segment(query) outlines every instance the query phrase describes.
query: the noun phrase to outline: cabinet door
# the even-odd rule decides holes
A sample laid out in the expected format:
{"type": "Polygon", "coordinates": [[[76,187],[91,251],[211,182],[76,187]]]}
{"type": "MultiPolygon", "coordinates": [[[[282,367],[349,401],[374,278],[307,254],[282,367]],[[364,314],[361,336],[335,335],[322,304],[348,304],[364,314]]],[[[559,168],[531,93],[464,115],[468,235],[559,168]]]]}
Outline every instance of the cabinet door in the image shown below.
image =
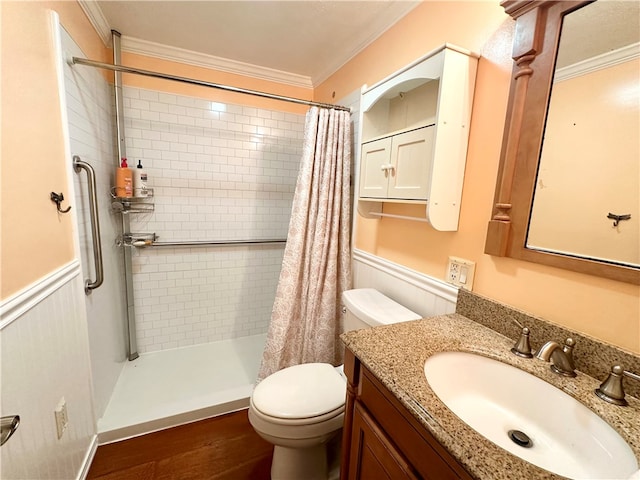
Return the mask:
{"type": "Polygon", "coordinates": [[[390,156],[392,139],[389,137],[362,144],[360,167],[360,197],[375,198],[387,198],[387,193],[388,177],[390,173],[390,156]]]}
{"type": "Polygon", "coordinates": [[[356,403],[353,416],[352,437],[350,453],[349,480],[379,480],[418,479],[412,468],[387,437],[375,421],[360,404],[356,403]]]}
{"type": "Polygon", "coordinates": [[[434,127],[426,127],[394,136],[391,148],[391,157],[390,162],[393,167],[390,171],[387,198],[398,199],[427,200],[429,190],[433,152],[433,137],[434,127]]]}

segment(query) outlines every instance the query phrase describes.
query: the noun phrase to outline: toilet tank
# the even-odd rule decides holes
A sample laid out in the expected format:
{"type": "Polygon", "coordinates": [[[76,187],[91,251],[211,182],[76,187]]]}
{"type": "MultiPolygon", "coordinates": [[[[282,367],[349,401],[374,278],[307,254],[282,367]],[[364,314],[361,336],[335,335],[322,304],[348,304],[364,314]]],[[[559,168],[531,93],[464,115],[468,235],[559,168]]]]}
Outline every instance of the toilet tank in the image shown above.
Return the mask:
{"type": "Polygon", "coordinates": [[[420,315],[395,302],[378,291],[371,288],[364,288],[345,291],[342,294],[342,299],[344,306],[343,313],[344,332],[360,329],[412,320],[416,320],[422,318],[420,315]]]}

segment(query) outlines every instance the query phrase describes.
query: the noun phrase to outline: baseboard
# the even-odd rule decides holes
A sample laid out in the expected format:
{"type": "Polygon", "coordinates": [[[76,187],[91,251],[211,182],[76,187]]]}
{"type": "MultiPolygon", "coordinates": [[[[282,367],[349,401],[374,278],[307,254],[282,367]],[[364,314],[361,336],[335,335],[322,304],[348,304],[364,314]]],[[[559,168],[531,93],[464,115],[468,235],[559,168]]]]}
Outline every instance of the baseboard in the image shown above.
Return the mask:
{"type": "Polygon", "coordinates": [[[98,445],[98,435],[93,435],[90,447],[87,452],[83,460],[83,464],[77,477],[77,480],[84,480],[87,478],[91,465],[96,453],[98,445]]]}
{"type": "Polygon", "coordinates": [[[107,431],[99,432],[98,437],[99,446],[125,440],[139,436],[174,427],[245,409],[249,408],[249,398],[247,397],[223,403],[219,405],[215,405],[158,419],[107,431]]]}

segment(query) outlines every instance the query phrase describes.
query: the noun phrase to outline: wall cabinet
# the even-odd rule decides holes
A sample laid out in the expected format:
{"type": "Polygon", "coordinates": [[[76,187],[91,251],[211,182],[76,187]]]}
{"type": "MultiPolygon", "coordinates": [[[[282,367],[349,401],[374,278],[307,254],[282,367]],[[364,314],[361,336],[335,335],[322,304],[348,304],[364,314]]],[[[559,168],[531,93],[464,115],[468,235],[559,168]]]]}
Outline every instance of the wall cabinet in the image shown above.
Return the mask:
{"type": "Polygon", "coordinates": [[[461,200],[478,56],[456,46],[446,44],[371,87],[364,86],[361,93],[360,145],[358,211],[363,217],[376,218],[383,216],[383,202],[426,204],[425,217],[435,229],[446,231],[457,230],[461,200]]]}
{"type": "Polygon", "coordinates": [[[370,198],[411,199],[427,200],[427,194],[429,189],[434,127],[430,126],[368,142],[362,144],[361,157],[360,190],[360,196],[370,198]]]}
{"type": "Polygon", "coordinates": [[[367,368],[366,369],[348,348],[345,352],[345,372],[348,382],[342,445],[341,480],[392,479],[416,479],[451,480],[458,479],[471,480],[472,478],[449,453],[427,430],[367,368]]]}

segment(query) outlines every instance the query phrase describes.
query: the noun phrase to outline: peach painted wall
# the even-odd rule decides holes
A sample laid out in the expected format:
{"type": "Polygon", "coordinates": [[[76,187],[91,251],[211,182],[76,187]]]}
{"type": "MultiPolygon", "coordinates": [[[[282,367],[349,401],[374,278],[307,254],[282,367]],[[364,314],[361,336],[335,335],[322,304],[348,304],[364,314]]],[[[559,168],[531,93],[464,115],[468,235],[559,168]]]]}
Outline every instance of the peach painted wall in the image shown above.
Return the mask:
{"type": "Polygon", "coordinates": [[[91,55],[99,59],[104,58],[105,50],[83,12],[75,2],[17,2],[3,1],[1,6],[2,120],[1,125],[2,151],[1,190],[1,297],[5,298],[74,259],[71,215],[59,215],[49,197],[51,191],[64,192],[65,199],[73,198],[68,190],[65,151],[53,43],[53,34],[48,11],[52,9],[58,12],[62,23],[91,55]]]}
{"type": "MultiPolygon", "coordinates": [[[[483,253],[487,226],[491,213],[509,90],[512,62],[510,58],[514,23],[496,2],[424,2],[317,88],[315,100],[330,102],[335,91],[335,98],[342,98],[365,84],[371,85],[447,41],[481,54],[477,77],[459,228],[457,232],[436,232],[426,224],[394,219],[368,220],[358,217],[356,221],[355,242],[356,247],[440,279],[444,279],[448,255],[461,257],[477,262],[473,291],[567,327],[640,354],[640,287],[518,260],[488,256],[483,253]]],[[[387,205],[385,212],[414,215],[415,206],[387,205]]]]}

